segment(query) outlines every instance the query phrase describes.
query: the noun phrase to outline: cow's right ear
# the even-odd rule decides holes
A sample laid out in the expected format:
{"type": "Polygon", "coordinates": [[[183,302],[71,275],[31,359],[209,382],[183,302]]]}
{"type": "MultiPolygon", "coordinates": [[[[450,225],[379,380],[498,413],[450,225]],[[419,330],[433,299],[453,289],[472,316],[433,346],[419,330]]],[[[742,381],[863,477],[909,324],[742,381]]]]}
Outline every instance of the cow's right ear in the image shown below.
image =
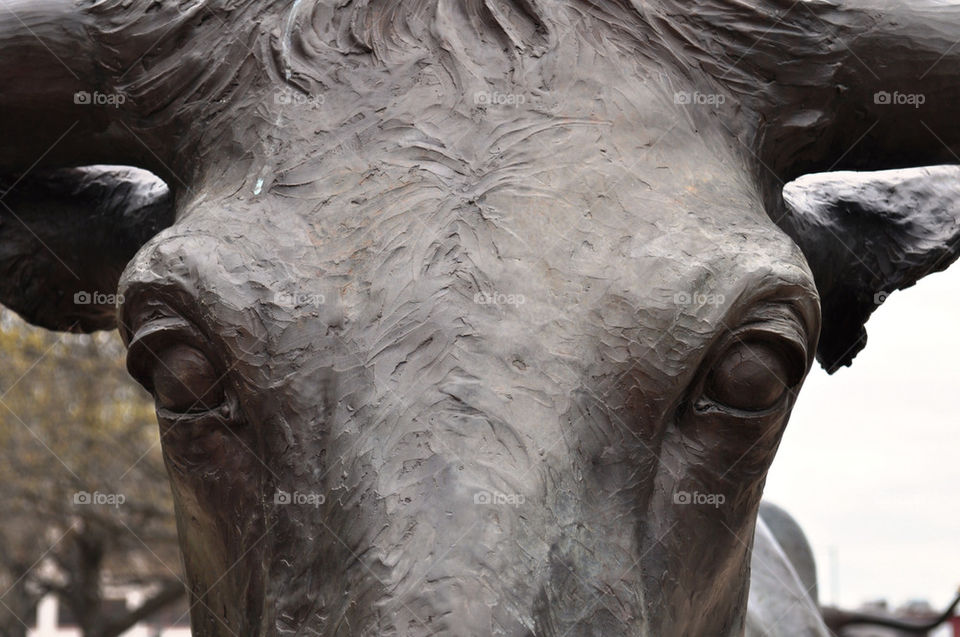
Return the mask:
{"type": "Polygon", "coordinates": [[[788,184],[783,191],[787,211],[777,221],[802,249],[813,272],[820,296],[823,318],[817,358],[830,374],[850,362],[866,343],[865,323],[873,311],[894,291],[909,287],[928,274],[945,269],[960,256],[960,166],[935,167],[869,172],[849,172],[808,175],[788,184]]]}
{"type": "Polygon", "coordinates": [[[15,311],[30,323],[53,330],[87,332],[116,328],[117,284],[124,267],[144,243],[175,220],[172,197],[165,183],[149,172],[129,167],[92,166],[31,173],[25,176],[0,179],[0,303],[15,311]]]}

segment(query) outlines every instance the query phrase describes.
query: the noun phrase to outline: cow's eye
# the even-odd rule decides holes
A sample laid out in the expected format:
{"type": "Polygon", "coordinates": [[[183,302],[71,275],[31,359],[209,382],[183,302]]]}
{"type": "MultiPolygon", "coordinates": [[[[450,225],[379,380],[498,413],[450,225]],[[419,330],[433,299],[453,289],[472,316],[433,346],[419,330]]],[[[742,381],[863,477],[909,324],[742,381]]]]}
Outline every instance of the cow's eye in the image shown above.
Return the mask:
{"type": "Polygon", "coordinates": [[[179,318],[166,318],[152,321],[139,329],[130,343],[127,359],[127,366],[132,376],[154,395],[158,409],[172,414],[194,414],[212,410],[223,404],[226,399],[222,376],[217,367],[198,345],[204,341],[191,325],[179,318]]]}
{"type": "Polygon", "coordinates": [[[224,394],[217,371],[202,352],[186,344],[178,344],[167,348],[158,355],[156,364],[152,366],[151,382],[153,391],[158,407],[172,412],[183,413],[191,413],[211,410],[224,402],[224,394]]]}
{"type": "Polygon", "coordinates": [[[705,388],[706,395],[715,402],[738,410],[757,411],[768,409],[776,405],[788,390],[796,386],[802,377],[804,369],[804,361],[789,347],[761,340],[744,340],[733,343],[720,357],[707,377],[705,388]]]}

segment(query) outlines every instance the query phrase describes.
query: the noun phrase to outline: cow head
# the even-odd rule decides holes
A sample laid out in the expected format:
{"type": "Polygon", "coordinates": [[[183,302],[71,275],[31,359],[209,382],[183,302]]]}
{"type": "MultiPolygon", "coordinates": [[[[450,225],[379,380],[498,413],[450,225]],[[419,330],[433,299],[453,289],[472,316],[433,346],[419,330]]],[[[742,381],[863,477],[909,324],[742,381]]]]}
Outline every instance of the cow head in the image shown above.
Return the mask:
{"type": "MultiPolygon", "coordinates": [[[[776,7],[610,3],[411,0],[400,2],[195,3],[188,5],[103,3],[61,16],[82,26],[99,92],[115,97],[114,112],[73,110],[45,95],[4,97],[21,120],[34,125],[70,114],[80,123],[40,164],[134,159],[166,177],[175,197],[113,168],[26,174],[9,180],[2,265],[19,280],[62,291],[39,301],[21,285],[5,283],[3,300],[36,322],[60,329],[105,328],[111,302],[71,305],[69,292],[116,293],[130,371],[154,396],[174,495],[197,635],[737,635],[742,631],[752,536],[763,483],[801,383],[816,353],[824,297],[822,361],[832,368],[852,358],[876,292],[906,285],[953,259],[954,214],[873,207],[868,197],[826,196],[783,209],[781,181],[849,155],[851,167],[887,168],[924,151],[907,144],[889,165],[874,164],[844,141],[855,132],[872,152],[884,140],[834,97],[832,82],[849,80],[853,96],[869,92],[870,82],[840,46],[824,45],[811,17],[784,22],[776,7]],[[73,252],[83,231],[60,223],[68,210],[123,247],[73,252]],[[804,54],[806,77],[785,68],[762,34],[782,22],[789,37],[783,55],[804,54]],[[877,261],[844,250],[861,242],[877,261]]],[[[950,200],[954,172],[914,174],[918,202],[950,200]]],[[[848,37],[859,14],[823,4],[812,15],[848,37]]],[[[25,138],[0,164],[24,169],[25,138]]],[[[955,144],[952,118],[942,116],[940,136],[955,144]]],[[[934,71],[925,80],[942,91],[946,76],[934,71]]],[[[928,143],[924,159],[942,161],[940,148],[928,143]]],[[[878,36],[859,55],[878,54],[878,36]]]]}

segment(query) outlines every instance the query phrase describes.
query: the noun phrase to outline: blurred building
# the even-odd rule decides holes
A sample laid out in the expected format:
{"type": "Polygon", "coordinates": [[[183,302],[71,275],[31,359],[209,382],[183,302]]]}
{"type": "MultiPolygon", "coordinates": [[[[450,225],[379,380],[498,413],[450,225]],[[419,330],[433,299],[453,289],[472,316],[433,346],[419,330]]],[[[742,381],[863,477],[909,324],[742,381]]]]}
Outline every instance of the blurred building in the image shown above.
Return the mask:
{"type": "MultiPolygon", "coordinates": [[[[885,600],[879,600],[862,605],[858,610],[875,615],[904,620],[910,620],[920,622],[928,621],[940,614],[938,610],[933,608],[926,600],[912,600],[892,611],[885,600]]],[[[883,627],[869,626],[847,626],[841,633],[842,637],[960,637],[960,632],[955,633],[953,628],[947,623],[928,633],[907,632],[883,627]]]]}
{"type": "MultiPolygon", "coordinates": [[[[191,637],[188,604],[184,601],[167,607],[123,633],[122,637],[191,637]]],[[[56,595],[49,594],[38,605],[36,621],[28,631],[27,637],[82,637],[82,633],[69,609],[59,603],[56,595]]],[[[129,590],[121,597],[107,601],[105,605],[109,617],[112,611],[118,617],[138,607],[144,597],[139,591],[129,590]]]]}

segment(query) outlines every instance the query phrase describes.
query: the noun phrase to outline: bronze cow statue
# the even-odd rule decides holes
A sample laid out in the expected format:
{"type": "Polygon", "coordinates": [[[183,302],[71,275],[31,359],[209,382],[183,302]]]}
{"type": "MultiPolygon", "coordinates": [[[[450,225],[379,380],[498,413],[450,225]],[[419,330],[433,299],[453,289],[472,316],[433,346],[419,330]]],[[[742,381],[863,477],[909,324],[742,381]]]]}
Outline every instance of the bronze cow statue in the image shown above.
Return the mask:
{"type": "Polygon", "coordinates": [[[129,349],[129,370],[154,396],[174,496],[196,637],[298,636],[743,636],[750,593],[751,634],[822,635],[825,629],[794,567],[757,516],[764,480],[802,381],[816,356],[831,370],[848,363],[865,342],[863,323],[884,296],[955,260],[958,229],[953,168],[867,176],[860,185],[810,189],[787,208],[782,185],[802,174],[842,169],[879,170],[955,162],[960,151],[959,6],[940,1],[536,0],[3,0],[0,5],[0,175],[0,301],[38,325],[72,332],[118,328],[129,349]],[[136,171],[118,165],[147,169],[167,182],[169,193],[136,171]]]}

